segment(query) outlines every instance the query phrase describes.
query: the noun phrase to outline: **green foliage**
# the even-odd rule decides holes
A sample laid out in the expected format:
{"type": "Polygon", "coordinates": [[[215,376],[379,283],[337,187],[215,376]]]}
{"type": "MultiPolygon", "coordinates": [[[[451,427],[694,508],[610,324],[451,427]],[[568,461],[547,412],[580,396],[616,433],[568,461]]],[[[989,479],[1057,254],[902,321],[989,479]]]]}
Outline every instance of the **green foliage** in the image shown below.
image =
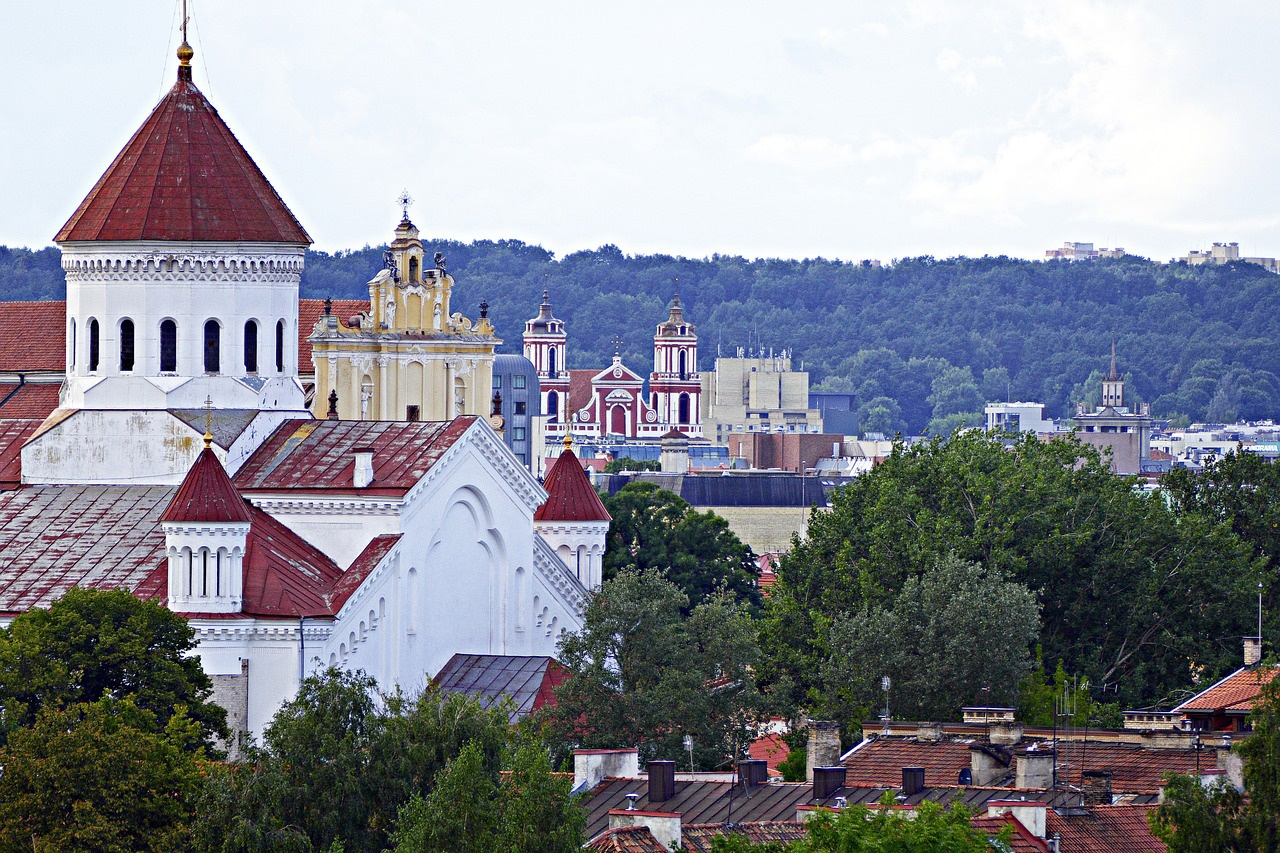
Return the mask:
{"type": "Polygon", "coordinates": [[[751,725],[762,716],[762,698],[756,690],[753,671],[760,658],[755,625],[743,606],[722,593],[713,595],[684,615],[689,598],[655,570],[626,570],[604,584],[586,607],[582,631],[561,638],[558,658],[572,674],[557,690],[557,705],[549,727],[557,744],[590,748],[641,747],[646,757],[688,762],[682,741],[685,734],[693,736],[695,763],[699,769],[721,768],[742,752],[751,737],[751,725]]]}
{"type": "Polygon", "coordinates": [[[807,772],[807,748],[802,746],[791,749],[786,758],[776,766],[782,777],[785,782],[801,782],[806,780],[807,772]]]}
{"type": "Polygon", "coordinates": [[[178,851],[187,849],[188,825],[202,777],[197,762],[201,740],[200,727],[180,713],[170,715],[162,726],[156,715],[127,700],[101,699],[94,702],[42,707],[32,725],[12,731],[6,746],[0,752],[0,847],[5,850],[67,851],[178,851]]]}
{"type": "Polygon", "coordinates": [[[208,700],[213,689],[197,658],[188,654],[195,646],[194,633],[185,620],[154,601],[142,601],[124,590],[72,589],[46,609],[34,609],[16,617],[8,627],[0,630],[0,705],[3,709],[0,741],[19,727],[30,725],[43,708],[64,708],[77,703],[93,703],[102,698],[129,699],[138,707],[155,715],[161,728],[178,712],[199,725],[204,745],[227,735],[224,709],[208,700]]]}
{"type": "Polygon", "coordinates": [[[484,752],[478,743],[469,743],[438,775],[435,787],[425,798],[415,796],[401,811],[394,839],[396,853],[414,853],[425,850],[462,853],[481,850],[497,853],[576,853],[584,842],[586,814],[570,795],[571,781],[553,776],[547,752],[540,744],[524,741],[517,744],[510,758],[510,772],[501,780],[485,767],[484,752]]]}
{"type": "Polygon", "coordinates": [[[428,795],[438,772],[471,741],[481,750],[487,772],[497,773],[507,730],[507,715],[500,709],[482,710],[475,701],[459,695],[443,696],[430,690],[410,700],[398,694],[376,695],[373,678],[332,669],[304,681],[296,697],[282,707],[265,732],[263,747],[252,749],[245,764],[211,776],[202,798],[196,831],[199,850],[223,851],[324,849],[339,841],[347,851],[383,851],[399,811],[412,797],[428,795]]]}
{"type": "Polygon", "coordinates": [[[1244,761],[1243,780],[1249,798],[1243,822],[1254,850],[1280,850],[1280,679],[1273,678],[1263,689],[1251,715],[1252,734],[1236,747],[1244,761]]]}
{"type": "Polygon", "coordinates": [[[968,432],[896,449],[887,461],[833,494],[831,511],[813,516],[807,534],[781,561],[766,607],[762,645],[768,652],[763,683],[816,715],[833,714],[821,670],[832,657],[831,624],[852,614],[892,610],[897,590],[948,553],[1030,589],[1040,600],[1044,657],[1098,686],[1107,685],[1123,706],[1138,707],[1185,687],[1190,665],[1203,666],[1211,672],[1228,672],[1239,656],[1233,637],[1248,631],[1249,600],[1257,575],[1248,550],[1231,531],[1228,523],[1194,513],[1176,514],[1164,501],[1135,492],[1131,481],[1113,476],[1094,451],[1072,440],[1041,441],[1025,436],[1010,445],[979,433],[968,432]]]}
{"type": "Polygon", "coordinates": [[[1241,853],[1248,849],[1240,835],[1244,802],[1242,795],[1229,785],[1220,781],[1207,789],[1197,777],[1173,775],[1167,781],[1160,807],[1148,817],[1153,834],[1167,845],[1168,853],[1241,853]]]}
{"type": "Polygon", "coordinates": [[[603,565],[604,579],[610,579],[627,570],[639,571],[658,570],[690,599],[688,607],[698,606],[723,589],[736,600],[758,607],[760,599],[756,584],[757,570],[754,554],[729,528],[725,520],[711,512],[699,512],[675,494],[652,483],[638,481],[627,484],[615,494],[603,499],[612,519],[607,536],[603,565]]]}
{"type": "Polygon", "coordinates": [[[651,460],[639,460],[628,457],[622,457],[608,461],[604,467],[603,472],[608,474],[635,471],[661,471],[661,466],[659,462],[651,460]]]}
{"type": "MultiPolygon", "coordinates": [[[[946,810],[934,802],[922,802],[911,818],[891,808],[892,798],[888,797],[879,808],[871,809],[861,806],[852,806],[842,810],[834,818],[828,811],[817,815],[807,824],[808,834],[805,839],[788,844],[772,843],[754,846],[738,836],[720,836],[713,841],[712,850],[718,853],[839,853],[988,853],[995,848],[988,842],[988,836],[970,825],[968,812],[961,808],[946,810]]],[[[1007,845],[1012,831],[1006,827],[997,838],[1007,845]]]]}
{"type": "Polygon", "coordinates": [[[1035,665],[1019,686],[1017,703],[1018,717],[1026,724],[1036,726],[1053,726],[1055,721],[1055,714],[1070,712],[1069,725],[1083,727],[1091,722],[1096,725],[1099,715],[1103,713],[1103,707],[1092,699],[1089,682],[1069,675],[1060,659],[1051,680],[1046,677],[1041,649],[1037,647],[1035,665]]]}
{"type": "Polygon", "coordinates": [[[1006,579],[1000,570],[962,561],[952,553],[939,558],[920,575],[908,576],[900,589],[886,603],[867,601],[858,611],[834,618],[829,644],[833,654],[821,672],[825,695],[842,711],[835,716],[848,720],[865,719],[882,698],[881,675],[892,677],[892,712],[907,719],[956,720],[963,705],[1009,703],[1031,663],[1028,647],[1038,630],[1038,606],[1034,596],[1024,585],[1006,579]]]}

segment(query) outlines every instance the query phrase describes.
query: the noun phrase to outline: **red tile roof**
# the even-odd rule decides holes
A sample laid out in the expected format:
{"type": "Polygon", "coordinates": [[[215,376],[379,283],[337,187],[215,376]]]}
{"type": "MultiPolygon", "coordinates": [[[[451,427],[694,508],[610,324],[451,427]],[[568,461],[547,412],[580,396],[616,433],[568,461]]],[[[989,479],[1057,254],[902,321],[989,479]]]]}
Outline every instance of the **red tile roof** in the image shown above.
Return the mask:
{"type": "MultiPolygon", "coordinates": [[[[312,346],[308,338],[313,332],[315,324],[324,313],[324,299],[299,299],[298,320],[298,366],[300,375],[314,375],[314,366],[312,360],[312,346]]],[[[349,319],[362,311],[370,311],[370,305],[367,299],[334,299],[332,305],[332,312],[339,317],[339,322],[345,324],[349,319]]]]}
{"type": "Polygon", "coordinates": [[[682,849],[691,853],[700,853],[713,850],[713,840],[720,836],[733,836],[742,838],[752,845],[761,845],[772,842],[788,844],[792,842],[803,840],[807,834],[804,824],[794,821],[760,821],[729,824],[722,823],[710,824],[689,824],[682,827],[682,849]]]}
{"type": "Polygon", "coordinates": [[[163,240],[174,241],[238,241],[309,244],[311,239],[207,99],[191,82],[180,79],[158,104],[56,236],[54,242],[163,240]]]}
{"type": "Polygon", "coordinates": [[[971,825],[988,836],[994,838],[1008,825],[1014,827],[1008,848],[1015,853],[1050,853],[1051,849],[1045,840],[1038,838],[1009,813],[997,817],[975,816],[970,819],[971,825]]]}
{"type": "Polygon", "coordinates": [[[876,738],[862,743],[848,754],[843,762],[847,769],[846,785],[887,785],[897,787],[902,783],[902,767],[917,766],[925,768],[925,786],[930,787],[952,786],[958,784],[960,770],[971,767],[970,749],[971,743],[967,740],[954,740],[946,739],[934,742],[900,738],[876,738]]]}
{"type": "Polygon", "coordinates": [[[60,400],[61,383],[28,383],[21,385],[0,385],[0,419],[24,418],[44,419],[58,407],[60,400]]]}
{"type": "Polygon", "coordinates": [[[611,521],[611,517],[571,448],[565,448],[546,474],[544,486],[550,496],[536,511],[534,517],[535,521],[611,521]]]}
{"type": "Polygon", "coordinates": [[[160,522],[177,522],[248,523],[252,520],[249,509],[212,449],[206,446],[184,478],[173,498],[160,518],[160,522]]]}
{"type": "Polygon", "coordinates": [[[1046,834],[1049,838],[1056,834],[1061,837],[1061,850],[1073,853],[1115,853],[1120,850],[1129,853],[1165,853],[1167,847],[1151,833],[1147,818],[1155,806],[1119,805],[1090,807],[1086,814],[1076,815],[1072,814],[1060,815],[1050,808],[1046,813],[1046,834]]]}
{"type": "Polygon", "coordinates": [[[600,853],[669,853],[668,849],[656,840],[648,828],[643,826],[631,826],[608,830],[593,840],[586,849],[600,853]]]}
{"type": "Polygon", "coordinates": [[[243,492],[297,491],[316,493],[358,493],[366,495],[401,496],[416,484],[440,458],[478,419],[473,416],[463,416],[444,422],[339,421],[294,419],[283,422],[240,468],[234,478],[235,486],[243,492]],[[354,452],[358,448],[373,448],[374,480],[370,486],[357,490],[353,486],[354,452]]]}
{"type": "Polygon", "coordinates": [[[1280,671],[1277,667],[1258,666],[1242,668],[1224,678],[1199,694],[1173,709],[1176,712],[1234,712],[1247,713],[1252,710],[1254,702],[1264,686],[1270,683],[1280,671]]]}
{"type": "Polygon", "coordinates": [[[0,490],[4,490],[17,488],[21,482],[21,448],[42,423],[43,418],[28,418],[26,419],[0,419],[0,490]]]}
{"type": "Polygon", "coordinates": [[[786,759],[791,749],[780,734],[768,734],[751,742],[748,748],[749,757],[754,760],[763,760],[767,762],[768,771],[771,776],[782,776],[777,768],[780,763],[786,759]]]}
{"type": "Polygon", "coordinates": [[[0,303],[0,371],[13,373],[20,372],[63,372],[66,367],[66,301],[14,301],[0,303]],[[41,330],[39,336],[29,333],[34,328],[41,330]]]}

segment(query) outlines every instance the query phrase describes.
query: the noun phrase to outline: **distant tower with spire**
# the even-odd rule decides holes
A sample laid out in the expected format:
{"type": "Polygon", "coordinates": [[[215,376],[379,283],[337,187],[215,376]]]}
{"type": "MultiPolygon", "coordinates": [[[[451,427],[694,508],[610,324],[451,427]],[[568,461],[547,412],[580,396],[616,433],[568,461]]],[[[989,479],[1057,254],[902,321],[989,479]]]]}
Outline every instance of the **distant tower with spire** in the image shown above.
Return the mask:
{"type": "Polygon", "coordinates": [[[566,363],[567,336],[565,323],[553,315],[548,291],[544,289],[537,316],[526,322],[523,337],[523,353],[537,370],[541,394],[542,411],[546,416],[546,437],[550,440],[564,436],[573,410],[572,405],[584,405],[587,400],[569,401],[570,375],[566,363]]]}
{"type": "Polygon", "coordinates": [[[654,367],[650,379],[651,406],[657,413],[659,419],[687,435],[700,437],[702,433],[700,412],[701,380],[697,364],[697,342],[696,327],[685,319],[678,292],[673,298],[667,319],[657,325],[654,341],[654,367]]]}
{"type": "Polygon", "coordinates": [[[1102,383],[1102,407],[1120,410],[1124,408],[1124,379],[1117,373],[1115,337],[1112,337],[1110,371],[1102,383]]]}
{"type": "Polygon", "coordinates": [[[1074,422],[1077,437],[1082,443],[1096,447],[1110,455],[1110,467],[1117,474],[1138,474],[1151,468],[1150,451],[1150,439],[1152,428],[1149,404],[1142,404],[1138,411],[1132,411],[1125,405],[1124,380],[1117,368],[1116,345],[1113,337],[1109,372],[1103,380],[1101,404],[1092,412],[1086,411],[1084,403],[1079,403],[1074,422]]]}

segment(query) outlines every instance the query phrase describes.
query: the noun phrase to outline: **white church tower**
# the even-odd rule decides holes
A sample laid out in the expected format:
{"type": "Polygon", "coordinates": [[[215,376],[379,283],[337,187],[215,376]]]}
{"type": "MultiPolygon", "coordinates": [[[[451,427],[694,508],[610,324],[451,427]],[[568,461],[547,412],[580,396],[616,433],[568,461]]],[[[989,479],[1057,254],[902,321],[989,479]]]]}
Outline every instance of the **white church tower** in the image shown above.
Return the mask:
{"type": "Polygon", "coordinates": [[[56,423],[23,451],[23,481],[39,483],[84,482],[92,465],[96,481],[131,483],[178,483],[199,452],[205,405],[217,414],[214,449],[233,470],[283,418],[309,417],[298,375],[298,287],[310,238],[192,79],[191,50],[185,39],[179,50],[178,78],[56,236],[67,281],[66,376],[56,423]]]}

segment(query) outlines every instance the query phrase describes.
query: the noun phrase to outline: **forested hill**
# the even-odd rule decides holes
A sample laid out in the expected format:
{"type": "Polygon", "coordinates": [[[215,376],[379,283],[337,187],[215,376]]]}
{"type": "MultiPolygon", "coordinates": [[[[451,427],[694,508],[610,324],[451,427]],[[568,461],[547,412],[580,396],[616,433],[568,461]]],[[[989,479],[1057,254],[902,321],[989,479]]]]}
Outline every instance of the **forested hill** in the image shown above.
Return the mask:
{"type": "MultiPolygon", "coordinates": [[[[1075,400],[1095,397],[1099,376],[1107,368],[1112,336],[1131,390],[1160,416],[1197,420],[1262,419],[1280,414],[1280,277],[1244,262],[1216,268],[1158,264],[1134,257],[1078,263],[1030,261],[1006,258],[905,259],[883,268],[826,260],[752,260],[731,256],[691,259],[659,255],[627,256],[611,245],[560,257],[516,240],[463,243],[426,239],[427,252],[442,251],[457,282],[454,307],[474,317],[480,300],[487,300],[506,352],[517,352],[524,320],[534,314],[544,288],[550,291],[555,313],[568,323],[570,368],[607,365],[615,335],[622,336],[625,361],[645,373],[651,361],[651,336],[677,289],[702,342],[702,367],[709,369],[717,352],[732,356],[737,348],[793,351],[821,388],[857,393],[870,423],[918,432],[935,417],[934,429],[946,427],[961,413],[980,411],[983,401],[1009,398],[1045,402],[1051,415],[1070,415],[1075,400]]],[[[367,297],[365,283],[380,269],[382,246],[347,252],[310,252],[301,290],[305,297],[367,297]]],[[[4,299],[61,299],[63,291],[57,250],[0,249],[0,293],[4,299]]]]}

